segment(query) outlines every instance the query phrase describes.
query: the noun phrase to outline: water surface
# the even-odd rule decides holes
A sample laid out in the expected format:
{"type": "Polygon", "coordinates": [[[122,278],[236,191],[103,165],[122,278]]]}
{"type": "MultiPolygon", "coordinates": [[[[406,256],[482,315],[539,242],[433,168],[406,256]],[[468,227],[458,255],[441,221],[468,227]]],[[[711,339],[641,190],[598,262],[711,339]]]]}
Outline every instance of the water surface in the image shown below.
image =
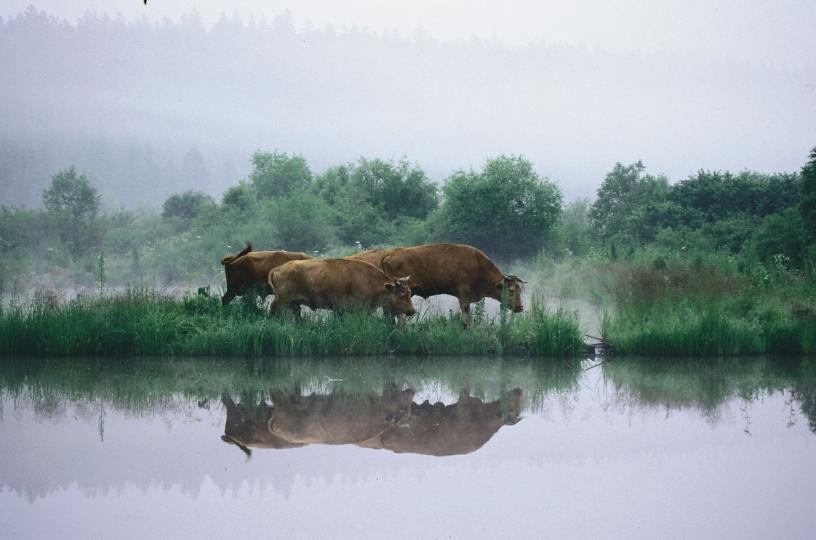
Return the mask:
{"type": "Polygon", "coordinates": [[[283,360],[266,362],[218,361],[7,361],[0,371],[0,527],[4,537],[112,538],[249,536],[254,537],[406,537],[633,538],[812,537],[816,524],[810,495],[816,482],[816,359],[767,359],[692,360],[616,359],[606,363],[476,359],[380,359],[283,360]]]}

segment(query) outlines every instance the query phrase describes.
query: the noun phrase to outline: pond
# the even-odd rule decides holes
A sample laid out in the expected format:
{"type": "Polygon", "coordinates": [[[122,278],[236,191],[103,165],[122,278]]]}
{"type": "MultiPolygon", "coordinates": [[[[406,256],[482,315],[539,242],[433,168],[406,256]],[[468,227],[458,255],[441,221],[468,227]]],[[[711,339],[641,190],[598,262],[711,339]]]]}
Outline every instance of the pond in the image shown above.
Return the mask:
{"type": "Polygon", "coordinates": [[[0,370],[0,527],[4,538],[278,537],[283,538],[484,538],[634,538],[811,537],[816,526],[811,497],[816,478],[816,358],[745,358],[715,360],[613,359],[606,362],[468,358],[341,358],[254,361],[56,360],[6,360],[0,370]]]}

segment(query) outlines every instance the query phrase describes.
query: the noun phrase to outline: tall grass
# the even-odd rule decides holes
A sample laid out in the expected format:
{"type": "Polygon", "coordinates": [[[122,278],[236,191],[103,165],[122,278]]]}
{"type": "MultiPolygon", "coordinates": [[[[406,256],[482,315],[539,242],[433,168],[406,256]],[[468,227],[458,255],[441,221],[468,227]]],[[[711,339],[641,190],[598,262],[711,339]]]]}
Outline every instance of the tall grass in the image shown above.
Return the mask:
{"type": "Polygon", "coordinates": [[[499,321],[480,320],[465,330],[458,316],[426,316],[401,326],[380,316],[361,313],[331,314],[322,311],[308,316],[299,324],[285,317],[271,318],[250,297],[223,308],[217,298],[191,295],[178,300],[146,289],[128,289],[125,293],[113,296],[83,297],[64,302],[52,293],[38,293],[29,305],[14,304],[0,308],[0,355],[87,355],[282,356],[405,354],[434,355],[492,355],[571,356],[583,350],[581,334],[576,315],[562,310],[551,312],[542,305],[536,305],[526,314],[502,316],[499,321]]]}
{"type": "Polygon", "coordinates": [[[708,356],[771,353],[798,354],[816,352],[816,318],[813,304],[816,299],[816,287],[803,276],[777,269],[740,267],[729,259],[720,262],[712,256],[709,260],[697,258],[687,262],[658,258],[648,261],[621,263],[609,267],[608,272],[612,276],[608,289],[614,308],[603,324],[603,333],[606,340],[612,343],[617,352],[653,355],[679,355],[708,356]]]}

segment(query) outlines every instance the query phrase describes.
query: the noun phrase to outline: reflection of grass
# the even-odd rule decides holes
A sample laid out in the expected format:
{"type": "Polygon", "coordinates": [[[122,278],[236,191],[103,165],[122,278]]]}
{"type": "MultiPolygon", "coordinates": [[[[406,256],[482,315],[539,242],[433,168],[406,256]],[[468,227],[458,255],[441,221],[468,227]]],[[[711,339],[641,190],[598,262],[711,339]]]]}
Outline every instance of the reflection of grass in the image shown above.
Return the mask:
{"type": "Polygon", "coordinates": [[[425,358],[405,356],[401,357],[292,358],[248,359],[240,362],[208,359],[190,360],[160,360],[138,359],[122,362],[112,359],[8,359],[0,365],[0,395],[31,400],[40,412],[57,411],[61,403],[101,404],[135,413],[148,413],[170,408],[180,395],[203,406],[217,403],[222,392],[227,392],[243,402],[250,403],[296,392],[356,396],[381,393],[391,388],[411,387],[418,391],[440,389],[454,397],[464,389],[471,395],[487,400],[497,399],[514,388],[522,388],[524,400],[534,407],[552,393],[575,390],[581,369],[578,361],[570,360],[544,362],[520,358],[510,359],[475,357],[443,357],[425,358]]]}
{"type": "Polygon", "coordinates": [[[801,402],[803,413],[816,420],[816,416],[810,416],[815,411],[806,411],[805,404],[812,400],[816,386],[816,359],[783,357],[722,358],[702,361],[698,359],[678,359],[666,361],[656,361],[652,358],[631,357],[606,363],[603,369],[604,379],[612,384],[619,399],[642,406],[658,406],[673,409],[696,408],[710,415],[714,415],[718,407],[728,400],[736,397],[747,400],[753,400],[765,394],[788,391],[801,402]]]}
{"type": "MultiPolygon", "coordinates": [[[[498,399],[514,388],[522,388],[525,410],[536,410],[555,395],[571,394],[578,389],[583,368],[576,360],[541,361],[519,358],[449,357],[407,357],[283,358],[228,360],[133,359],[123,363],[114,359],[8,359],[0,364],[0,396],[31,403],[33,409],[43,416],[63,415],[69,403],[90,411],[121,410],[134,414],[152,414],[185,406],[218,407],[222,391],[230,394],[239,402],[250,404],[282,395],[319,393],[354,398],[405,387],[430,392],[431,398],[440,390],[453,399],[463,390],[486,401],[498,399]]],[[[604,379],[613,390],[615,401],[641,408],[696,409],[715,419],[722,404],[734,399],[754,400],[778,392],[789,393],[816,432],[816,358],[742,358],[658,360],[651,358],[626,357],[608,361],[601,368],[604,379]]]]}
{"type": "Polygon", "coordinates": [[[402,326],[377,316],[351,313],[335,316],[324,313],[308,317],[301,325],[285,318],[270,319],[262,309],[257,308],[253,298],[222,308],[217,298],[193,296],[179,300],[143,290],[129,290],[124,294],[110,297],[77,299],[65,302],[47,294],[40,294],[31,305],[5,307],[0,314],[0,355],[36,354],[57,355],[154,355],[267,356],[407,354],[435,355],[444,354],[502,354],[548,356],[565,356],[577,354],[583,345],[576,315],[561,310],[551,312],[536,304],[527,313],[505,317],[496,322],[481,321],[465,331],[458,316],[425,317],[402,326]]]}

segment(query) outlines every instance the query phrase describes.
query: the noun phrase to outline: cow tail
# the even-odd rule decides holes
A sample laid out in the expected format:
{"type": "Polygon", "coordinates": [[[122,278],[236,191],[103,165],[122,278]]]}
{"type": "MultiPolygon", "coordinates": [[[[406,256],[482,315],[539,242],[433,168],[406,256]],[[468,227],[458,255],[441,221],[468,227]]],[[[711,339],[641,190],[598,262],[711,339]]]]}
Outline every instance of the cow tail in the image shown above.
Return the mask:
{"type": "Polygon", "coordinates": [[[220,263],[225,266],[231,263],[238,258],[252,251],[252,245],[250,242],[246,242],[246,247],[242,251],[235,255],[223,257],[220,263]]]}
{"type": "Polygon", "coordinates": [[[273,279],[273,275],[276,269],[274,269],[269,272],[267,281],[268,285],[272,291],[273,295],[277,296],[277,294],[275,291],[275,287],[273,279]]]}

